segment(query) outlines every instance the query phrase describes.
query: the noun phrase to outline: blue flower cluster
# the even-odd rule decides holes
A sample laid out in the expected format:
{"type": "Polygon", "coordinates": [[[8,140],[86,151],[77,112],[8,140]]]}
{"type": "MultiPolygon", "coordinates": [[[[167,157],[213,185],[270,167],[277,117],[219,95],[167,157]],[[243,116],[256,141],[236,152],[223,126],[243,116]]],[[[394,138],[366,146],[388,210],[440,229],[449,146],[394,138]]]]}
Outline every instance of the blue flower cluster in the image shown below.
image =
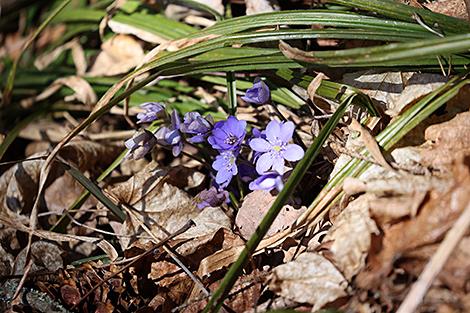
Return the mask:
{"type": "MultiPolygon", "coordinates": [[[[285,170],[285,161],[292,162],[300,160],[304,156],[304,151],[299,145],[291,143],[295,127],[291,121],[279,122],[275,120],[270,121],[265,130],[252,129],[252,137],[247,138],[247,122],[232,116],[215,124],[211,116],[204,117],[196,112],[185,113],[183,123],[175,110],[168,116],[162,103],[145,103],[140,106],[146,111],[138,114],[138,123],[147,123],[159,119],[166,121],[165,126],[160,127],[155,133],[145,130],[137,132],[134,136],[125,142],[128,151],[127,158],[138,159],[144,157],[157,143],[171,148],[172,152],[175,157],[182,153],[184,141],[196,144],[203,144],[207,142],[217,153],[212,165],[215,172],[215,186],[200,193],[198,207],[217,206],[228,200],[228,194],[226,190],[233,178],[239,174],[240,180],[244,182],[249,182],[249,190],[263,190],[282,189],[285,170]]],[[[255,104],[264,104],[270,100],[270,91],[267,85],[261,80],[257,79],[252,88],[248,89],[242,99],[247,102],[255,104]]]]}

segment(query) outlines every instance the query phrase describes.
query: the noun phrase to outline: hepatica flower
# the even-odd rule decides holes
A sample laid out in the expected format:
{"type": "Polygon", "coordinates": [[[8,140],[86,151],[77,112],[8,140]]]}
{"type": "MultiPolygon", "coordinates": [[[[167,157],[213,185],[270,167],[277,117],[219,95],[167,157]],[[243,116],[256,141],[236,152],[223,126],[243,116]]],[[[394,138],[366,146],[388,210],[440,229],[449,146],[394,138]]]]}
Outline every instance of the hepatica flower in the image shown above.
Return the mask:
{"type": "Polygon", "coordinates": [[[125,142],[125,147],[129,150],[126,156],[127,159],[133,159],[135,160],[143,158],[155,145],[157,143],[157,139],[155,137],[151,132],[144,129],[138,132],[136,132],[134,136],[126,141],[125,142]]]}
{"type": "Polygon", "coordinates": [[[233,116],[229,116],[227,120],[218,122],[214,125],[214,129],[212,131],[212,135],[208,137],[208,141],[214,149],[221,151],[230,150],[238,150],[241,144],[245,137],[246,133],[246,121],[240,120],[233,116]]]}
{"type": "Polygon", "coordinates": [[[274,172],[269,172],[260,176],[254,180],[249,184],[249,189],[252,190],[263,190],[270,191],[275,188],[280,192],[282,189],[284,185],[282,180],[282,176],[278,174],[280,173],[274,172]]]}
{"type": "Polygon", "coordinates": [[[289,144],[288,142],[292,139],[293,133],[295,127],[293,123],[289,121],[284,123],[273,120],[267,126],[265,133],[267,139],[259,138],[255,138],[250,141],[249,146],[256,152],[261,153],[256,161],[256,169],[259,174],[263,174],[272,169],[280,174],[284,174],[284,168],[285,160],[290,161],[298,161],[303,157],[304,153],[303,149],[299,146],[295,144],[289,144]]]}
{"type": "Polygon", "coordinates": [[[138,119],[137,123],[146,123],[151,122],[158,119],[165,115],[165,109],[163,104],[154,102],[148,102],[140,105],[140,107],[144,109],[146,111],[137,114],[138,119]]]}
{"type": "Polygon", "coordinates": [[[245,96],[240,97],[246,102],[254,104],[264,104],[270,101],[270,92],[269,88],[261,79],[257,78],[254,82],[253,86],[251,88],[247,89],[245,96]]]}
{"type": "Polygon", "coordinates": [[[200,143],[204,141],[210,133],[212,129],[213,125],[213,118],[209,115],[205,118],[201,116],[198,112],[189,112],[185,114],[183,124],[181,124],[180,129],[182,132],[194,136],[187,140],[192,143],[200,143]]]}
{"type": "Polygon", "coordinates": [[[172,145],[172,150],[173,156],[178,156],[181,152],[183,148],[183,141],[179,130],[181,124],[180,119],[176,110],[171,113],[171,123],[170,127],[165,127],[167,126],[162,127],[156,132],[156,136],[159,142],[164,145],[172,145]]]}
{"type": "Polygon", "coordinates": [[[212,165],[213,169],[217,171],[216,178],[216,183],[222,187],[226,187],[230,182],[233,176],[238,174],[238,168],[236,163],[237,155],[237,151],[227,150],[221,152],[216,158],[212,165]]]}

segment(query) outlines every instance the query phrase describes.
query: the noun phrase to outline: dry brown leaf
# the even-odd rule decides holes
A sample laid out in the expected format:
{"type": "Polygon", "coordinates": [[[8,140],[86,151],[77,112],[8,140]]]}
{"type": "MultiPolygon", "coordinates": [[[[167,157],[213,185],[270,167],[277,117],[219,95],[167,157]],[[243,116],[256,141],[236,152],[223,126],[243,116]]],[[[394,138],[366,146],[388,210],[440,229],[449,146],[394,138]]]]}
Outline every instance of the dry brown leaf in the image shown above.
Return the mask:
{"type": "MultiPolygon", "coordinates": [[[[19,218],[19,214],[29,214],[35,199],[37,191],[40,172],[45,160],[35,160],[18,163],[6,171],[0,178],[0,208],[0,212],[13,213],[19,218]]],[[[121,150],[120,147],[104,145],[85,140],[75,140],[68,145],[60,152],[60,156],[83,172],[88,171],[92,173],[101,167],[111,163],[121,150]]],[[[64,172],[61,166],[53,166],[47,185],[50,186],[59,177],[63,175],[64,172]]],[[[75,187],[73,190],[63,190],[64,193],[71,192],[66,198],[59,199],[61,203],[70,205],[75,199],[74,195],[77,191],[75,187]]],[[[57,199],[57,195],[53,195],[48,192],[49,200],[57,199]]],[[[43,156],[46,152],[37,154],[43,156]]],[[[51,206],[60,205],[56,203],[51,206]]]]}
{"type": "Polygon", "coordinates": [[[328,303],[346,295],[347,282],[343,276],[329,260],[315,253],[311,253],[307,252],[302,254],[294,261],[276,267],[273,271],[270,289],[282,296],[296,301],[302,303],[308,303],[313,304],[312,312],[314,312],[328,303]]]}
{"type": "Polygon", "coordinates": [[[378,235],[379,231],[375,223],[369,216],[369,201],[374,196],[363,195],[349,204],[339,215],[333,222],[333,226],[328,232],[323,241],[332,243],[327,248],[332,254],[331,260],[335,263],[337,267],[343,274],[345,278],[349,281],[364,267],[366,258],[371,244],[371,233],[378,235]]]}
{"type": "MultiPolygon", "coordinates": [[[[32,256],[34,262],[32,266],[31,272],[36,272],[42,270],[46,270],[52,272],[56,271],[63,267],[63,261],[61,256],[62,250],[60,247],[55,244],[45,241],[37,241],[32,243],[30,252],[32,256]]],[[[13,274],[17,275],[21,275],[23,272],[27,262],[26,255],[26,249],[23,249],[17,256],[15,262],[13,270],[13,274]]]]}
{"type": "Polygon", "coordinates": [[[180,245],[176,250],[179,254],[184,255],[192,254],[200,246],[211,240],[214,235],[222,228],[230,230],[231,226],[231,219],[225,214],[221,208],[207,207],[198,214],[193,220],[196,225],[174,239],[179,240],[190,240],[180,245]]]}
{"type": "Polygon", "coordinates": [[[407,220],[390,226],[382,225],[384,236],[382,242],[382,249],[376,254],[369,255],[369,264],[367,270],[360,273],[356,280],[357,284],[362,288],[367,289],[376,287],[387,276],[391,269],[394,261],[400,256],[419,247],[435,243],[442,238],[442,237],[452,225],[463,209],[470,201],[470,177],[469,168],[464,163],[460,162],[454,166],[454,181],[452,187],[445,192],[441,192],[431,191],[429,200],[424,204],[416,218],[407,220]],[[452,202],[452,206],[448,205],[452,202]]]}
{"type": "Polygon", "coordinates": [[[394,72],[378,73],[374,71],[363,71],[360,72],[345,74],[343,78],[343,82],[349,85],[360,89],[374,100],[381,104],[384,110],[389,116],[394,117],[400,114],[403,109],[414,101],[442,86],[446,82],[447,78],[441,75],[424,73],[408,72],[394,72]]]}
{"type": "Polygon", "coordinates": [[[424,145],[421,154],[422,158],[421,162],[425,165],[435,168],[439,168],[448,167],[455,160],[470,154],[470,111],[457,114],[452,120],[428,127],[425,132],[425,138],[428,142],[424,145]]]}
{"type": "Polygon", "coordinates": [[[439,13],[458,18],[467,20],[469,19],[468,12],[466,5],[465,0],[437,0],[430,2],[423,2],[423,6],[430,10],[434,12],[439,13]]]}
{"type": "Polygon", "coordinates": [[[320,72],[314,78],[309,84],[307,89],[307,93],[309,97],[309,98],[313,103],[316,93],[317,89],[320,87],[321,83],[324,79],[328,79],[328,78],[324,73],[320,72]]]}
{"type": "Polygon", "coordinates": [[[405,217],[414,217],[417,213],[419,208],[427,196],[427,192],[417,192],[410,195],[381,198],[373,199],[369,202],[371,214],[377,222],[381,225],[389,224],[405,217]]]}
{"type": "Polygon", "coordinates": [[[77,38],[65,44],[60,46],[48,53],[41,55],[35,60],[34,64],[36,68],[40,71],[44,69],[53,62],[65,51],[70,49],[72,53],[72,58],[77,71],[77,75],[82,76],[86,71],[87,63],[83,49],[77,38]]]}
{"type": "Polygon", "coordinates": [[[353,118],[349,127],[351,130],[356,131],[360,133],[360,137],[364,145],[369,152],[377,163],[386,169],[390,171],[395,172],[395,171],[386,160],[383,155],[380,147],[375,139],[371,134],[368,129],[362,126],[357,120],[353,118]]]}
{"type": "Polygon", "coordinates": [[[73,95],[66,96],[64,99],[66,101],[74,101],[76,100],[87,105],[96,103],[97,99],[96,95],[93,89],[86,80],[80,77],[76,76],[67,76],[69,77],[60,78],[56,80],[48,87],[44,90],[38,95],[34,97],[26,99],[21,101],[21,105],[26,107],[30,106],[35,102],[45,100],[58,91],[64,86],[68,87],[74,91],[73,95]]]}
{"type": "Polygon", "coordinates": [[[116,35],[102,44],[102,50],[98,55],[87,75],[96,77],[97,76],[112,76],[125,73],[137,66],[141,62],[144,57],[144,52],[141,46],[133,37],[126,35],[116,35]]]}
{"type": "MultiPolygon", "coordinates": [[[[262,190],[256,190],[246,195],[246,196],[240,208],[236,217],[235,223],[239,230],[242,237],[248,239],[255,231],[260,222],[272,205],[276,197],[271,195],[269,192],[262,190]]],[[[282,209],[270,228],[266,235],[268,237],[273,235],[277,232],[287,228],[295,221],[300,214],[304,212],[306,208],[296,209],[289,205],[285,205],[282,209]]]]}

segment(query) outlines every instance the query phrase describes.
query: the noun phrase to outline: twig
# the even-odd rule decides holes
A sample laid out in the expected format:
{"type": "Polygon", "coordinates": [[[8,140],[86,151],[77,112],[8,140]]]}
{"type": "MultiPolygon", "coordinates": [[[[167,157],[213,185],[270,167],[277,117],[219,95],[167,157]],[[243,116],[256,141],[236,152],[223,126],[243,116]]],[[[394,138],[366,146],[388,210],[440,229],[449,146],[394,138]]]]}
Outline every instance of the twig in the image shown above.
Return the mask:
{"type": "Polygon", "coordinates": [[[73,310],[83,301],[97,289],[103,285],[106,282],[120,274],[131,267],[133,265],[146,256],[152,253],[157,249],[165,245],[168,241],[185,232],[190,228],[196,224],[190,219],[184,226],[177,231],[172,234],[168,236],[153,247],[149,249],[142,254],[131,262],[126,265],[121,269],[108,277],[105,280],[101,281],[90,290],[82,297],[79,300],[70,310],[73,310]]]}
{"type": "Polygon", "coordinates": [[[438,249],[427,264],[419,278],[414,284],[396,313],[407,313],[416,312],[418,307],[422,301],[432,283],[443,267],[455,248],[459,243],[461,239],[467,231],[470,225],[470,202],[466,207],[463,212],[447,234],[443,241],[440,244],[438,249]]]}

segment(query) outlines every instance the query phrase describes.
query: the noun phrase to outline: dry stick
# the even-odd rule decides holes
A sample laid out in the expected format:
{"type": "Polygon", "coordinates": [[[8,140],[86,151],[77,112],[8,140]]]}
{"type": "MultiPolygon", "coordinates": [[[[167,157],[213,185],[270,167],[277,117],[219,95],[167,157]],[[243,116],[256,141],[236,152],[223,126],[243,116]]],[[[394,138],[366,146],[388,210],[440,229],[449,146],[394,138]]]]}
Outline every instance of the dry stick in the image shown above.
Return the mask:
{"type": "Polygon", "coordinates": [[[466,207],[463,212],[447,234],[443,241],[440,244],[438,249],[427,264],[419,278],[414,284],[405,299],[402,303],[397,312],[398,313],[408,313],[415,312],[422,301],[432,283],[443,267],[455,248],[470,226],[470,202],[466,207]]]}
{"type": "Polygon", "coordinates": [[[187,231],[187,230],[195,225],[194,221],[189,220],[184,226],[158,243],[153,247],[149,249],[142,254],[131,262],[126,265],[119,271],[112,274],[112,275],[101,281],[90,290],[82,297],[81,296],[80,300],[70,309],[73,310],[83,301],[97,289],[103,285],[106,282],[120,274],[129,268],[143,258],[148,255],[152,253],[157,249],[164,245],[170,240],[183,233],[187,231]]]}

